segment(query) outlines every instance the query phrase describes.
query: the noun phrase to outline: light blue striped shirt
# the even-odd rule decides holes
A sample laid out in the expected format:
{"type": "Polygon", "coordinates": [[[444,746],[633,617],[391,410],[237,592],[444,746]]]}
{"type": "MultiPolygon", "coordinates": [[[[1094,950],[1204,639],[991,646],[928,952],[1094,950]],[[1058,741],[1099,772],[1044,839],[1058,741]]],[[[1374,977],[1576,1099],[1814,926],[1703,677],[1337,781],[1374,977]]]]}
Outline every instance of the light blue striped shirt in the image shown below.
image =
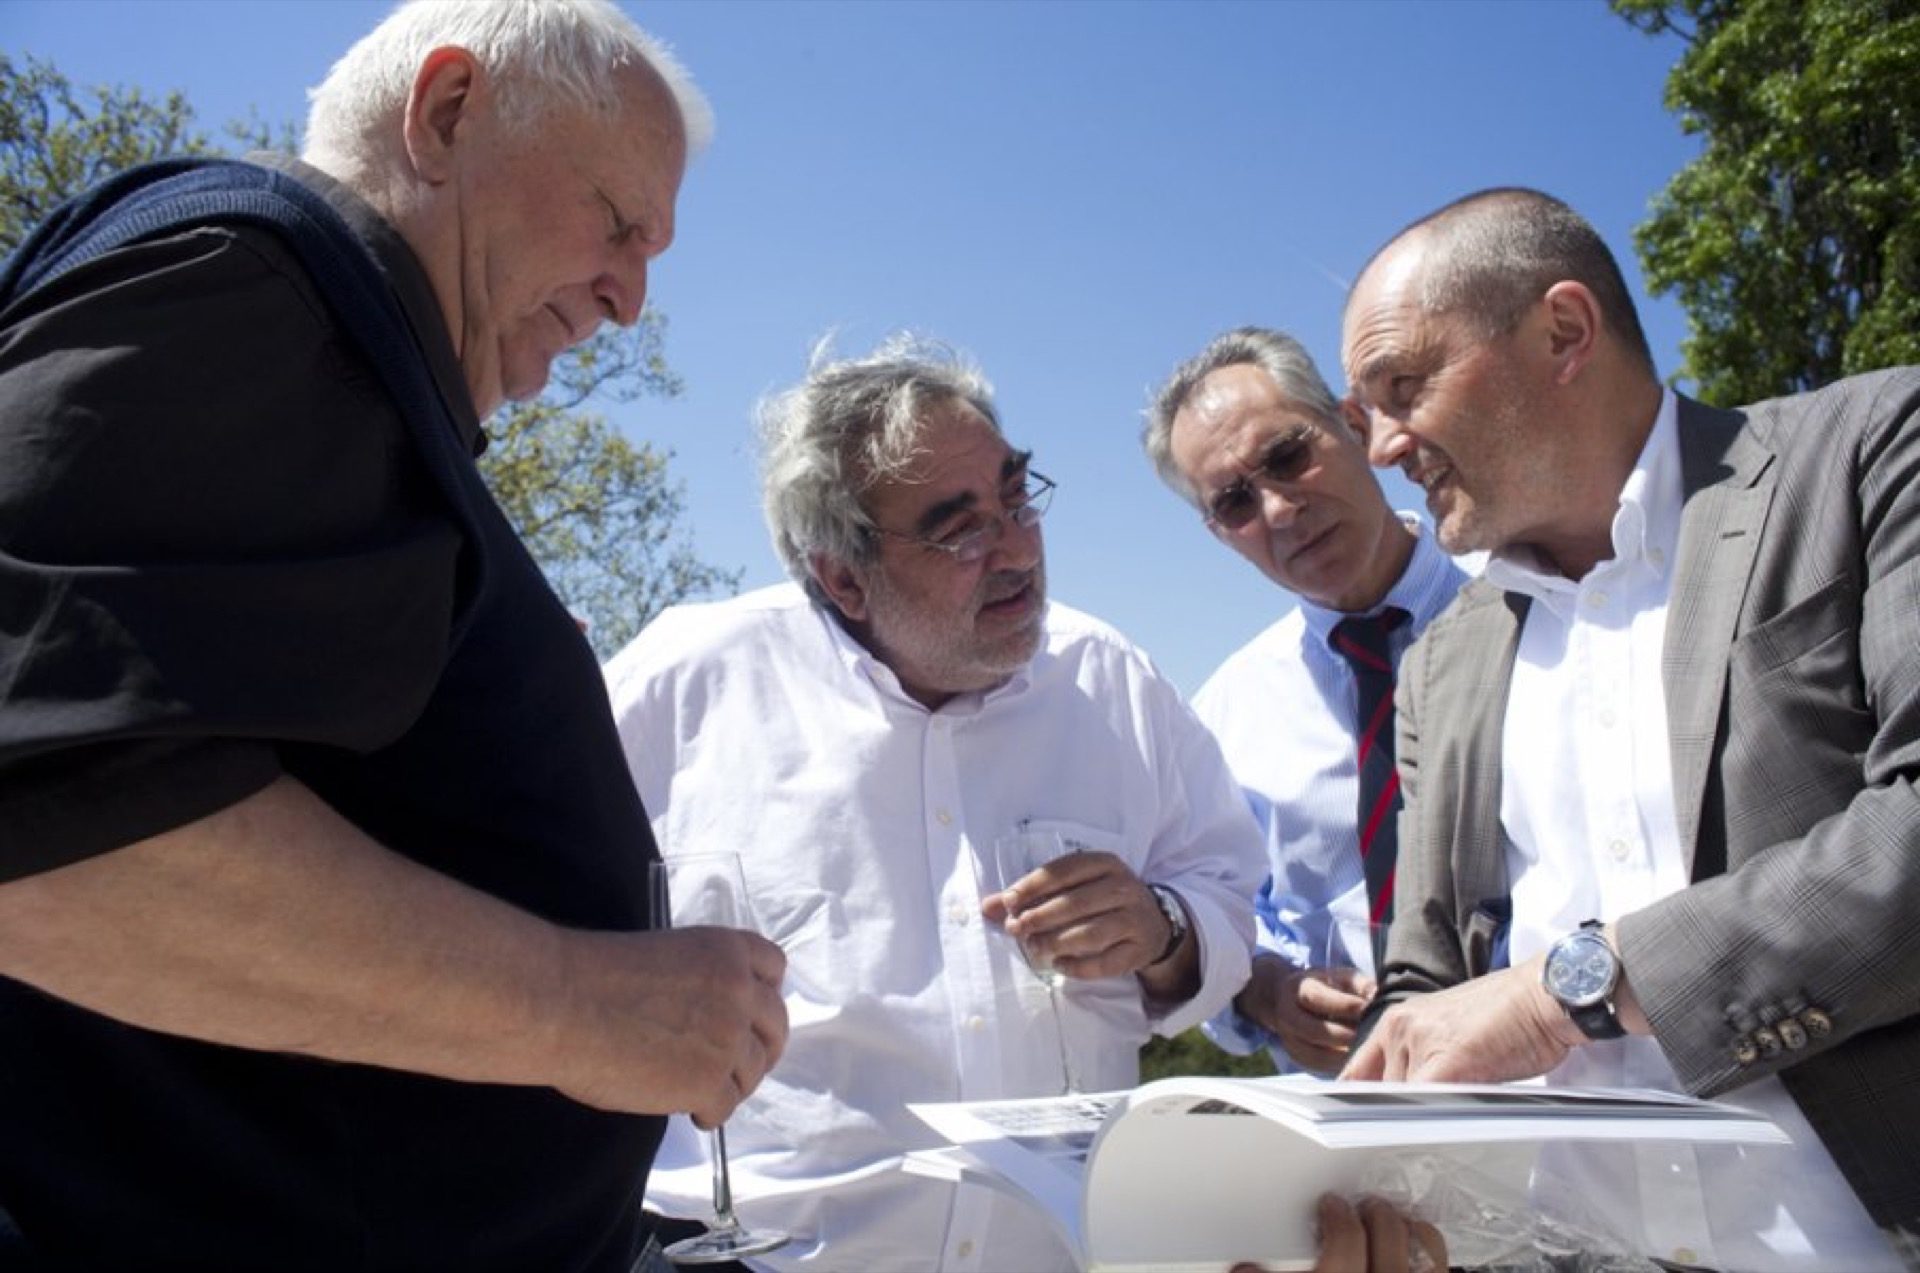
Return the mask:
{"type": "MultiPolygon", "coordinates": [[[[1356,691],[1352,668],[1330,645],[1333,627],[1347,615],[1303,601],[1293,610],[1228,658],[1193,698],[1194,709],[1216,736],[1265,833],[1270,873],[1257,900],[1259,945],[1300,967],[1324,966],[1334,942],[1334,960],[1371,972],[1371,953],[1364,940],[1367,906],[1357,830],[1356,691]],[[1355,939],[1337,938],[1339,928],[1355,939]]],[[[1396,605],[1412,617],[1390,636],[1395,667],[1409,646],[1454,597],[1469,575],[1437,546],[1428,527],[1409,514],[1401,516],[1418,531],[1416,547],[1401,577],[1373,611],[1396,605]]],[[[1205,1025],[1206,1034],[1227,1051],[1243,1055],[1265,1044],[1283,1071],[1295,1068],[1271,1035],[1227,1008],[1205,1025]]]]}

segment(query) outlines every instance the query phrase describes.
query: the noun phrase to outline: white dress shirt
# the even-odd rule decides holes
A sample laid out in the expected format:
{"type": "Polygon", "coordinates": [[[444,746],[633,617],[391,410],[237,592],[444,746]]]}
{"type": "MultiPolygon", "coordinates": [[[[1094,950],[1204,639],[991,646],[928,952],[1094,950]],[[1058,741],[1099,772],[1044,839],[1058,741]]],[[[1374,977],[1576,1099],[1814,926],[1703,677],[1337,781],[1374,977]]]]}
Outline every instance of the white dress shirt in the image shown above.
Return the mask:
{"type": "MultiPolygon", "coordinates": [[[[1588,919],[1611,921],[1688,886],[1692,865],[1677,828],[1660,658],[1683,500],[1674,394],[1668,392],[1612,522],[1613,555],[1576,584],[1523,553],[1498,554],[1486,567],[1488,580],[1533,599],[1519,642],[1504,725],[1501,811],[1513,905],[1510,960],[1521,964],[1588,919]]],[[[1565,1146],[1542,1157],[1540,1185],[1584,1203],[1638,1253],[1731,1270],[1859,1270],[1901,1267],[1779,1079],[1770,1077],[1719,1098],[1767,1114],[1793,1137],[1794,1147],[1565,1146]]],[[[1680,1090],[1675,1074],[1652,1038],[1634,1037],[1584,1044],[1545,1079],[1553,1083],[1680,1090]]]]}
{"type": "MultiPolygon", "coordinates": [[[[1166,883],[1184,899],[1199,940],[1203,987],[1195,998],[1155,1017],[1134,977],[1068,982],[1061,998],[1065,1040],[1083,1090],[1126,1088],[1138,1081],[1137,1051],[1153,1031],[1172,1035],[1206,1018],[1241,987],[1249,971],[1253,896],[1261,869],[1259,835],[1211,737],[1138,649],[1107,626],[1060,605],[1049,605],[1043,650],[1005,685],[928,710],[904,692],[892,672],[789,584],[715,604],[675,607],[659,617],[605,669],[622,739],[663,855],[737,849],[759,927],[787,953],[788,1051],[727,1126],[733,1187],[742,1219],[793,1233],[793,1245],[751,1263],[766,1268],[1021,1270],[1072,1267],[1069,1258],[1031,1209],[983,1187],[950,1185],[899,1171],[904,1152],[937,1144],[905,1104],[1055,1094],[1063,1089],[1060,1043],[1046,993],[1003,932],[980,917],[982,899],[994,891],[993,841],[1021,825],[1061,828],[1074,841],[1119,855],[1146,881],[1166,883]]],[[[674,1118],[649,1180],[649,1206],[681,1217],[711,1214],[706,1137],[674,1118]]]]}
{"type": "MultiPolygon", "coordinates": [[[[1194,710],[1215,735],[1265,834],[1268,876],[1256,901],[1259,945],[1301,968],[1341,963],[1372,973],[1369,909],[1358,839],[1357,692],[1351,664],[1332,647],[1333,628],[1348,615],[1304,601],[1226,660],[1194,697],[1194,710]]],[[[1388,637],[1395,667],[1406,650],[1451,601],[1468,576],[1437,544],[1417,516],[1399,515],[1418,536],[1407,566],[1381,603],[1367,614],[1394,605],[1411,616],[1388,637]]],[[[1282,1072],[1295,1068],[1276,1039],[1228,1007],[1206,1024],[1206,1033],[1225,1050],[1240,1055],[1266,1045],[1282,1072]]]]}

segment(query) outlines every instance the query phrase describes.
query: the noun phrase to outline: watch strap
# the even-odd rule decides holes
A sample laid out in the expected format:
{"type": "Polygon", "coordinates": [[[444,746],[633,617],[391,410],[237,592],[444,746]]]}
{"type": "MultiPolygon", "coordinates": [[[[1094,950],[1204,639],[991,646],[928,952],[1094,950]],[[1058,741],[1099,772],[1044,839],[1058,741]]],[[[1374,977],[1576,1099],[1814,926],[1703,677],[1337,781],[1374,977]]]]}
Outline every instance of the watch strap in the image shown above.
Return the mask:
{"type": "Polygon", "coordinates": [[[1161,884],[1148,884],[1147,888],[1155,899],[1168,922],[1170,931],[1167,943],[1148,966],[1152,966],[1164,963],[1176,953],[1188,932],[1190,925],[1183,904],[1171,889],[1161,884]]]}
{"type": "Polygon", "coordinates": [[[1567,1014],[1573,1022],[1589,1039],[1598,1040],[1621,1038],[1627,1033],[1609,1000],[1581,1007],[1566,1006],[1567,1014]]]}

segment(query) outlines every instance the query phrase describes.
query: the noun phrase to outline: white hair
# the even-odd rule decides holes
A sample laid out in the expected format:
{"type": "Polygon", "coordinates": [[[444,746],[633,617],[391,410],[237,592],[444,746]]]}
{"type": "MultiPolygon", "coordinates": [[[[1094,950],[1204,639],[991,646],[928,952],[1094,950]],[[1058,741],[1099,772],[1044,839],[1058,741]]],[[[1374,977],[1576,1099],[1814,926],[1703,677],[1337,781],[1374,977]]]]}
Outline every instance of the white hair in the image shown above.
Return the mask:
{"type": "Polygon", "coordinates": [[[455,45],[474,55],[492,79],[501,122],[510,130],[524,131],[555,107],[584,109],[603,119],[616,117],[622,105],[613,77],[623,66],[643,62],[662,78],[679,108],[690,156],[705,147],[713,132],[713,114],[707,99],[666,45],[644,32],[610,0],[406,0],[336,62],[321,85],[311,90],[305,149],[310,156],[339,156],[368,161],[388,148],[424,59],[433,49],[455,45]]]}

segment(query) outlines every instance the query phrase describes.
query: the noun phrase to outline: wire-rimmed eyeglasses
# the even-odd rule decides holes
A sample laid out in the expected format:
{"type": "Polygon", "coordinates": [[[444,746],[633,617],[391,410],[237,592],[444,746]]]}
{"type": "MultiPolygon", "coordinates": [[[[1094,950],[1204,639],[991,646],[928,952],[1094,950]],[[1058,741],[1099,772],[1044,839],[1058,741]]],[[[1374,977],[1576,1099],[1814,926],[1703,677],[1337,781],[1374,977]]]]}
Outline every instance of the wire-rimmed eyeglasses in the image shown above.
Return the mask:
{"type": "Polygon", "coordinates": [[[983,560],[1002,537],[1009,522],[1018,528],[1029,528],[1039,523],[1049,508],[1056,484],[1038,471],[1028,470],[1024,487],[1010,498],[1001,513],[976,509],[938,538],[923,537],[874,527],[872,533],[950,555],[957,564],[970,564],[983,560]]]}

